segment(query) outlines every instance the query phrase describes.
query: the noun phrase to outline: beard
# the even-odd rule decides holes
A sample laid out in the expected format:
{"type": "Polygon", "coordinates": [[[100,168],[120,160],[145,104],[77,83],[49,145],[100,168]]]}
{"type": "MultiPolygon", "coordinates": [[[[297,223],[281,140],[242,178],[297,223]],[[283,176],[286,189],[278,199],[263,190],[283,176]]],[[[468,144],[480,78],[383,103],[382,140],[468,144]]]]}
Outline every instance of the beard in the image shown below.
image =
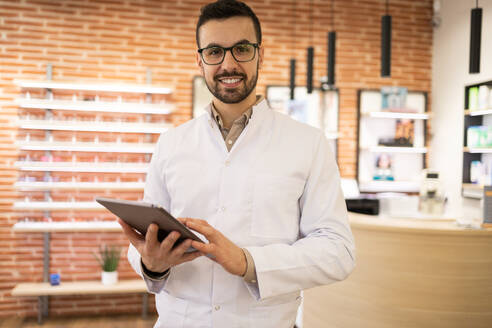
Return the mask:
{"type": "Polygon", "coordinates": [[[206,86],[213,95],[215,97],[222,102],[228,104],[234,104],[239,103],[248,97],[255,88],[257,83],[258,75],[258,63],[257,65],[256,71],[249,81],[246,74],[235,71],[227,72],[229,71],[224,71],[214,76],[213,81],[209,81],[205,79],[206,86]],[[241,84],[239,86],[232,88],[226,88],[221,85],[219,79],[226,77],[233,77],[233,76],[242,78],[241,84]]]}

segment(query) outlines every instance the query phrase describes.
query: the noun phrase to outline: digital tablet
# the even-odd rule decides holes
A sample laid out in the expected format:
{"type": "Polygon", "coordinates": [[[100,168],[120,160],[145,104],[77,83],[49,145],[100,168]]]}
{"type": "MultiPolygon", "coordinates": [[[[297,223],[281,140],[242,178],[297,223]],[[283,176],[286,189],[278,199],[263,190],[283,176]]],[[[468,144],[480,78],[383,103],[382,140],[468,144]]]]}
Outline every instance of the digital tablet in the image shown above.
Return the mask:
{"type": "MultiPolygon", "coordinates": [[[[191,239],[196,241],[203,242],[203,241],[183,224],[177,220],[163,208],[155,205],[143,202],[97,197],[96,201],[102,205],[140,233],[145,236],[148,226],[152,223],[156,223],[159,228],[157,236],[160,243],[171,231],[177,231],[181,234],[175,245],[187,239],[191,239]]],[[[195,249],[191,247],[186,252],[194,251],[195,249]]]]}

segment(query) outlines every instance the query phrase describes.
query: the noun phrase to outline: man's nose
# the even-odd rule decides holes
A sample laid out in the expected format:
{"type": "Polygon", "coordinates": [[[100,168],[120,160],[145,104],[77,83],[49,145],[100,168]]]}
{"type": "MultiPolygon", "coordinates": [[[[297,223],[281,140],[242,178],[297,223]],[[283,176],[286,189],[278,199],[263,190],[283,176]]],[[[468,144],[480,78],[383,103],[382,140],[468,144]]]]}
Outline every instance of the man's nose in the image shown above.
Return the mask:
{"type": "Polygon", "coordinates": [[[230,51],[226,51],[224,59],[221,65],[221,68],[227,71],[229,71],[230,68],[234,68],[237,67],[237,62],[234,58],[232,54],[232,50],[228,50],[230,51]]]}

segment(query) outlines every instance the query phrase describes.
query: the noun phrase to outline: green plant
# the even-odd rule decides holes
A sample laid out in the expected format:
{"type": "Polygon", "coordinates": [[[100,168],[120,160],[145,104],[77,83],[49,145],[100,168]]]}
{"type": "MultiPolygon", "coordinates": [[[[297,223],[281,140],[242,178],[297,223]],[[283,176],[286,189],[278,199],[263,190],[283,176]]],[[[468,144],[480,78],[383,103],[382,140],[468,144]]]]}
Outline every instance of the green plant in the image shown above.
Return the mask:
{"type": "Polygon", "coordinates": [[[102,270],[106,272],[113,272],[117,270],[118,264],[120,259],[121,251],[120,247],[112,246],[109,247],[105,244],[104,247],[100,246],[99,251],[99,257],[96,253],[94,255],[98,261],[101,266],[102,270]]]}

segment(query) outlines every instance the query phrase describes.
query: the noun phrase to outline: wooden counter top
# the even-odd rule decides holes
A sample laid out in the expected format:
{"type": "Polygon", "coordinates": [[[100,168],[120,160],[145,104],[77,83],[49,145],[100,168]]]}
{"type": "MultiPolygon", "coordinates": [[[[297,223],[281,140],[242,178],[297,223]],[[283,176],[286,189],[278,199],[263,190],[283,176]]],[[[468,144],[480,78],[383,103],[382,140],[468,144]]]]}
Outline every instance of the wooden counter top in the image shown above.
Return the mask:
{"type": "Polygon", "coordinates": [[[441,234],[480,235],[488,235],[492,236],[492,228],[481,228],[477,229],[464,227],[457,224],[454,219],[445,217],[441,218],[424,218],[420,219],[412,218],[396,218],[385,216],[376,216],[349,212],[349,219],[351,227],[357,229],[384,231],[391,231],[405,233],[441,234]]]}

